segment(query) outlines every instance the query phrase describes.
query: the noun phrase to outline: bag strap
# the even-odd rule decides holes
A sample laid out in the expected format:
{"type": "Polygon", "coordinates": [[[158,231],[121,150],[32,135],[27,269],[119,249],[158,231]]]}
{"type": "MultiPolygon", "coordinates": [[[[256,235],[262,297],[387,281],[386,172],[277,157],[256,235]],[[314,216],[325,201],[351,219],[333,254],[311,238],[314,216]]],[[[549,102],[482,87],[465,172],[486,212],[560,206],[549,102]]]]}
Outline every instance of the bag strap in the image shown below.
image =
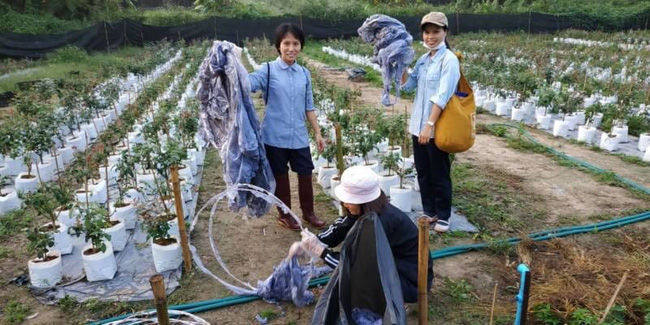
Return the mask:
{"type": "Polygon", "coordinates": [[[270,77],[270,62],[267,62],[267,80],[265,93],[264,100],[265,105],[269,104],[268,103],[269,91],[270,77]]]}

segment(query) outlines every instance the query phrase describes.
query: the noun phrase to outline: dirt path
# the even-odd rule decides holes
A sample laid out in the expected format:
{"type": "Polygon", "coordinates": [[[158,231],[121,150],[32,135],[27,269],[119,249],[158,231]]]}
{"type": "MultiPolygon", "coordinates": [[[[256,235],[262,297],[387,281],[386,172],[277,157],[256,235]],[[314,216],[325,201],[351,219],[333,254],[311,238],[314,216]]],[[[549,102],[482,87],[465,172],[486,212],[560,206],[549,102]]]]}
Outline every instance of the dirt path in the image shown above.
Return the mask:
{"type": "MultiPolygon", "coordinates": [[[[567,216],[584,218],[592,214],[611,214],[635,207],[650,207],[650,203],[637,198],[625,189],[601,184],[585,173],[578,170],[560,166],[551,159],[540,154],[526,153],[509,148],[504,141],[491,135],[479,134],[473,148],[464,153],[455,156],[460,162],[467,162],[477,166],[484,166],[500,170],[523,179],[524,191],[541,196],[544,201],[537,203],[544,206],[549,215],[548,224],[553,224],[559,216],[567,216]]],[[[347,80],[345,72],[320,69],[321,76],[336,86],[349,88],[354,87],[362,90],[363,95],[360,99],[361,104],[378,106],[382,90],[367,83],[355,83],[347,80]]],[[[614,167],[626,177],[632,173],[637,176],[632,180],[643,179],[650,180],[650,172],[642,173],[644,167],[630,168],[617,157],[598,158],[605,155],[575,146],[575,151],[588,156],[597,166],[599,161],[607,161],[603,168],[614,167]]],[[[323,67],[322,63],[308,58],[307,62],[316,68],[323,67]]],[[[489,116],[480,115],[480,120],[498,122],[489,116]]],[[[410,111],[410,101],[401,100],[399,106],[407,105],[410,111]]],[[[573,155],[573,151],[567,153],[573,155]]]]}
{"type": "MultiPolygon", "coordinates": [[[[317,68],[321,76],[325,78],[329,82],[337,86],[359,90],[361,91],[360,103],[367,105],[371,105],[377,107],[383,107],[388,111],[392,110],[392,107],[386,107],[381,104],[381,89],[367,82],[353,82],[348,80],[347,72],[329,69],[326,69],[327,65],[315,60],[306,57],[305,61],[311,66],[317,68]]],[[[400,99],[394,108],[398,112],[404,112],[405,106],[410,113],[412,100],[400,99]]],[[[391,95],[391,101],[395,97],[391,95]]]]}
{"type": "MultiPolygon", "coordinates": [[[[534,136],[536,140],[543,144],[551,147],[568,155],[579,159],[604,169],[613,171],[623,177],[650,188],[650,167],[637,165],[625,162],[619,157],[603,152],[592,151],[589,147],[570,143],[564,139],[554,137],[546,132],[528,127],[526,129],[534,136]]],[[[485,114],[478,115],[478,123],[504,123],[506,120],[497,116],[485,114]]]]}

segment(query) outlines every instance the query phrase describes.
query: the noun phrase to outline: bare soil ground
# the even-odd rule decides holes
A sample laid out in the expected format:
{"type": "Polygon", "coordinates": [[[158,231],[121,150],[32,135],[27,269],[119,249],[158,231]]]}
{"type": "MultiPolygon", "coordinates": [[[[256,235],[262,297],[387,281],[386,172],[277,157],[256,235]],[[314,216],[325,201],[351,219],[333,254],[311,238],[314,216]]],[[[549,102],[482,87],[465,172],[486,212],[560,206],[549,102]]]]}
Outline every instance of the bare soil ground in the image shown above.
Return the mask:
{"type": "MultiPolygon", "coordinates": [[[[515,267],[522,260],[530,263],[533,273],[533,290],[541,294],[535,296],[532,302],[543,302],[549,299],[540,293],[550,291],[557,278],[554,274],[578,274],[569,265],[577,265],[576,256],[583,256],[594,264],[607,262],[616,272],[604,268],[592,269],[575,277],[580,284],[593,284],[596,279],[607,278],[598,301],[578,297],[571,301],[597,310],[606,307],[599,304],[603,296],[609,296],[620,277],[618,265],[624,265],[633,270],[645,270],[645,278],[650,267],[650,249],[647,245],[649,222],[617,230],[557,240],[566,251],[586,252],[582,254],[564,254],[544,244],[528,245],[520,249],[495,248],[436,260],[434,264],[435,282],[430,296],[429,313],[432,324],[487,324],[492,306],[492,295],[496,282],[495,324],[512,323],[515,310],[514,298],[519,278],[515,267]],[[636,246],[628,244],[628,236],[636,246]]],[[[623,188],[603,185],[584,172],[560,165],[545,155],[524,152],[508,147],[504,140],[487,134],[479,134],[475,145],[470,151],[456,156],[458,163],[468,165],[482,177],[507,187],[509,197],[494,197],[494,201],[506,202],[507,208],[529,227],[551,228],[561,224],[584,224],[623,214],[632,209],[650,209],[650,202],[623,188]],[[536,217],[525,218],[527,211],[535,211],[536,217]]],[[[235,275],[254,284],[271,274],[273,266],[286,256],[290,244],[300,239],[299,234],[282,228],[275,223],[275,210],[260,219],[242,219],[243,214],[226,211],[222,202],[215,223],[216,242],[226,264],[235,275]]],[[[0,309],[4,309],[10,300],[18,301],[30,307],[29,315],[39,312],[37,316],[23,324],[75,324],[128,311],[150,308],[150,303],[128,305],[106,304],[99,308],[85,304],[71,309],[39,304],[24,287],[7,284],[8,280],[27,271],[26,241],[24,236],[7,237],[0,246],[4,250],[0,255],[0,309]]],[[[278,316],[270,324],[310,324],[313,306],[298,309],[288,302],[277,306],[260,301],[250,303],[202,313],[198,315],[213,324],[256,324],[254,318],[258,313],[271,310],[278,316]]],[[[532,131],[541,142],[561,148],[566,153],[611,170],[642,184],[648,184],[648,172],[641,167],[627,164],[615,157],[563,142],[532,131]]],[[[220,298],[231,294],[217,282],[195,269],[184,277],[181,288],[168,297],[170,304],[220,298]]],[[[208,151],[199,198],[199,206],[224,188],[220,163],[215,151],[208,151]]],[[[321,70],[320,74],[330,82],[342,87],[358,87],[363,92],[362,103],[379,106],[381,89],[368,84],[348,82],[344,72],[321,70]]],[[[207,214],[203,213],[191,239],[209,269],[225,279],[225,272],[221,271],[212,257],[207,236],[207,214]]],[[[450,234],[445,236],[431,235],[431,249],[476,242],[472,237],[450,234]]],[[[336,218],[336,212],[326,195],[315,185],[317,213],[330,222],[336,218]]],[[[292,175],[292,208],[299,214],[297,179],[292,175]]],[[[625,286],[618,303],[624,304],[637,293],[635,288],[625,286]]],[[[497,121],[490,116],[481,115],[478,122],[489,123],[497,121]]],[[[411,306],[409,324],[415,324],[415,306],[411,306]]],[[[407,106],[410,110],[410,101],[401,101],[396,108],[407,106]]]]}

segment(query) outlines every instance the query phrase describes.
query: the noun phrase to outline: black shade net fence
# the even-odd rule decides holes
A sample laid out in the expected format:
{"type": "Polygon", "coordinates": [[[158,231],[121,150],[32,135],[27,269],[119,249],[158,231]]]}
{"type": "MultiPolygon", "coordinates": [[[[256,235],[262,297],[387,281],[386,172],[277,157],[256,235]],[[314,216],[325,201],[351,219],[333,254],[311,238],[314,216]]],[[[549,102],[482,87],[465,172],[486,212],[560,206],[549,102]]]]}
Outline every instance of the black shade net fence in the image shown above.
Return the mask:
{"type": "MultiPolygon", "coordinates": [[[[175,26],[152,26],[128,19],[112,22],[101,22],[84,29],[61,34],[33,35],[10,33],[0,33],[0,58],[22,58],[37,59],[42,58],[47,54],[67,45],[71,45],[84,49],[89,52],[98,51],[109,51],[122,46],[138,46],[163,40],[176,41],[182,40],[189,42],[210,39],[226,40],[240,45],[247,38],[273,37],[273,32],[278,25],[284,22],[291,22],[302,27],[307,35],[314,39],[345,38],[357,37],[357,30],[363,23],[364,19],[356,19],[333,22],[332,21],[297,17],[278,17],[250,20],[213,17],[201,21],[175,26]]],[[[523,31],[531,33],[549,33],[570,28],[609,30],[646,29],[650,13],[643,13],[633,19],[629,19],[616,26],[604,26],[600,23],[574,19],[570,17],[536,13],[510,14],[453,14],[448,14],[450,33],[455,34],[484,31],[523,31]]],[[[416,35],[420,34],[419,25],[421,17],[398,17],[397,19],[404,23],[411,34],[416,35]]]]}

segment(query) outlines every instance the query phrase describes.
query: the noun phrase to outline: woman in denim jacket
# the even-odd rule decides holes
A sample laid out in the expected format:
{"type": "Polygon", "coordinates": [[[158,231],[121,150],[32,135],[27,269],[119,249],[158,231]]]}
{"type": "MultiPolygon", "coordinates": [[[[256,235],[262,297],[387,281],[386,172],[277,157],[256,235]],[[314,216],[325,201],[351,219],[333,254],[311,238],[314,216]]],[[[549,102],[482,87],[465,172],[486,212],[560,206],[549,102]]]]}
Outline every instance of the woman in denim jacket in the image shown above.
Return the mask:
{"type": "Polygon", "coordinates": [[[428,217],[435,222],[434,229],[438,232],[445,232],[449,230],[449,220],[451,213],[452,187],[450,172],[451,165],[448,153],[442,151],[436,146],[433,138],[435,123],[456,90],[460,77],[459,61],[453,52],[449,48],[446,38],[448,34],[448,19],[442,12],[431,12],[423,17],[421,25],[423,44],[429,51],[418,59],[412,72],[402,86],[402,90],[411,90],[416,89],[416,97],[413,103],[409,128],[413,141],[415,163],[424,213],[424,217],[428,217]]]}

